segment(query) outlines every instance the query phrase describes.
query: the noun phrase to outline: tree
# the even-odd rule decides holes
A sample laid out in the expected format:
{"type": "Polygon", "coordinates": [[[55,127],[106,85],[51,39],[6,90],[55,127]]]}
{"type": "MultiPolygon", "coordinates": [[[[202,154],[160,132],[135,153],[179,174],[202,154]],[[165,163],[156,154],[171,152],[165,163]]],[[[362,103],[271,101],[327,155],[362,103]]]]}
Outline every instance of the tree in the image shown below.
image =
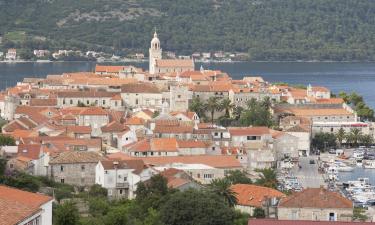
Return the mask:
{"type": "Polygon", "coordinates": [[[14,138],[10,136],[5,136],[1,134],[0,135],[0,146],[12,146],[16,145],[14,138]]]}
{"type": "Polygon", "coordinates": [[[277,189],[277,184],[278,184],[276,172],[274,169],[270,168],[267,168],[258,170],[255,171],[260,173],[260,177],[256,180],[256,184],[261,186],[277,189]]]}
{"type": "Polygon", "coordinates": [[[194,96],[190,104],[189,105],[189,110],[197,113],[198,116],[203,119],[204,117],[205,119],[205,105],[201,100],[199,97],[194,96]]]}
{"type": "Polygon", "coordinates": [[[232,184],[252,184],[252,180],[248,177],[246,172],[238,170],[232,170],[228,172],[225,178],[226,179],[232,184]]]}
{"type": "Polygon", "coordinates": [[[366,146],[368,146],[374,143],[374,139],[372,135],[367,134],[365,135],[361,135],[360,140],[361,144],[362,144],[366,146]]]}
{"type": "Polygon", "coordinates": [[[313,137],[312,141],[312,145],[315,149],[319,149],[321,151],[326,151],[328,147],[329,148],[335,148],[337,143],[336,142],[336,136],[332,133],[326,133],[320,132],[322,133],[318,133],[313,137]]]}
{"type": "Polygon", "coordinates": [[[230,112],[234,109],[235,105],[233,104],[229,98],[227,98],[223,99],[220,103],[220,109],[225,111],[225,116],[226,118],[230,118],[230,112]]]}
{"type": "Polygon", "coordinates": [[[210,97],[207,101],[205,105],[206,110],[209,112],[210,112],[211,116],[211,123],[215,122],[214,121],[214,115],[216,111],[221,111],[221,108],[217,97],[210,97]]]}
{"type": "Polygon", "coordinates": [[[161,220],[165,225],[213,225],[232,225],[234,220],[234,210],[229,207],[220,197],[213,193],[194,190],[189,190],[182,192],[177,192],[171,195],[160,210],[161,220]]]}
{"type": "Polygon", "coordinates": [[[7,160],[5,158],[1,157],[0,158],[0,176],[1,178],[4,174],[6,170],[6,168],[7,160]]]}
{"type": "Polygon", "coordinates": [[[214,179],[208,186],[211,191],[224,199],[224,200],[230,207],[234,207],[237,203],[238,202],[237,197],[237,193],[232,190],[231,187],[231,182],[228,180],[224,178],[225,179],[214,179]]]}
{"type": "Polygon", "coordinates": [[[57,225],[77,225],[79,221],[80,218],[77,207],[76,207],[75,203],[71,201],[68,201],[60,205],[57,205],[56,209],[54,211],[54,216],[55,214],[54,220],[54,224],[57,225]]]}
{"type": "Polygon", "coordinates": [[[347,141],[355,146],[357,146],[359,141],[360,141],[362,134],[361,130],[357,128],[353,128],[355,129],[351,129],[350,133],[348,134],[346,140],[347,138],[347,141]]]}
{"type": "Polygon", "coordinates": [[[340,147],[341,147],[341,146],[343,142],[344,139],[345,141],[346,134],[345,130],[342,128],[340,128],[336,134],[336,137],[340,147]]]}
{"type": "Polygon", "coordinates": [[[269,127],[273,125],[272,114],[271,116],[270,107],[271,103],[269,98],[266,98],[262,101],[257,101],[256,99],[252,98],[247,103],[247,109],[243,110],[242,112],[239,120],[241,125],[246,126],[265,126],[269,127]]]}
{"type": "Polygon", "coordinates": [[[97,217],[102,216],[107,214],[109,210],[109,204],[106,198],[103,198],[98,197],[94,198],[90,198],[89,201],[89,211],[92,216],[97,217]]]}
{"type": "Polygon", "coordinates": [[[265,213],[264,209],[257,207],[256,207],[253,212],[253,217],[258,218],[265,218],[265,213]]]}
{"type": "Polygon", "coordinates": [[[101,197],[106,198],[107,196],[107,189],[106,189],[102,187],[98,184],[94,184],[94,185],[90,187],[89,194],[92,197],[101,197]]]}
{"type": "Polygon", "coordinates": [[[130,217],[129,208],[125,205],[122,205],[112,208],[104,218],[103,220],[105,225],[129,225],[134,224],[133,220],[134,219],[130,217]]]}
{"type": "Polygon", "coordinates": [[[353,211],[353,215],[352,217],[353,221],[359,221],[363,222],[367,221],[368,217],[365,213],[366,210],[363,208],[358,207],[354,207],[353,211]]]}

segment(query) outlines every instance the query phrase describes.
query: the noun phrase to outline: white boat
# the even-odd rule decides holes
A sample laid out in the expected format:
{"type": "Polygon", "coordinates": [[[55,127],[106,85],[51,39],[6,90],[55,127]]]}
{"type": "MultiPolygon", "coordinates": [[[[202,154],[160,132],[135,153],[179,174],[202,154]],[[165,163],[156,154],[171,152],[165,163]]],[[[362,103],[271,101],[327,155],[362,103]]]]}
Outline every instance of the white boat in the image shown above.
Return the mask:
{"type": "Polygon", "coordinates": [[[366,169],[375,169],[375,161],[366,161],[363,163],[363,167],[366,169]]]}
{"type": "Polygon", "coordinates": [[[346,164],[340,161],[336,161],[335,164],[337,168],[337,171],[340,172],[350,172],[354,170],[354,168],[349,166],[346,164]]]}
{"type": "Polygon", "coordinates": [[[348,184],[347,190],[350,191],[356,191],[354,190],[360,191],[364,189],[371,189],[372,187],[369,181],[369,178],[358,178],[357,180],[353,181],[349,181],[347,182],[348,184]]]}
{"type": "Polygon", "coordinates": [[[353,153],[353,158],[357,159],[355,160],[363,159],[364,155],[364,151],[362,150],[355,150],[353,153]]]}

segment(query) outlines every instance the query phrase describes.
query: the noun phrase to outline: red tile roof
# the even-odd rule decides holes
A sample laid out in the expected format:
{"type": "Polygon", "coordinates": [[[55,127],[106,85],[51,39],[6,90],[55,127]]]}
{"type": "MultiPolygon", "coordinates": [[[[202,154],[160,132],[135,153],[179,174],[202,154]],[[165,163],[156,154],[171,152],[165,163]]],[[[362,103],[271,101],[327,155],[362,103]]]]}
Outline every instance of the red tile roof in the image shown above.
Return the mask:
{"type": "Polygon", "coordinates": [[[41,206],[53,199],[51,197],[40,194],[33,193],[24,191],[6,186],[0,185],[0,225],[10,225],[17,224],[36,213],[42,210],[41,206]]]}
{"type": "Polygon", "coordinates": [[[231,135],[234,136],[239,136],[256,135],[261,135],[270,134],[270,129],[266,127],[232,127],[228,129],[231,135]]]}
{"type": "Polygon", "coordinates": [[[107,116],[108,114],[109,113],[100,107],[86,107],[88,108],[84,108],[80,113],[80,115],[98,115],[107,116]]]}
{"type": "Polygon", "coordinates": [[[279,205],[280,208],[338,208],[353,208],[353,203],[348,199],[344,197],[340,194],[336,192],[329,191],[323,188],[309,188],[299,192],[295,193],[282,200],[279,205]]]}
{"type": "Polygon", "coordinates": [[[34,160],[39,159],[39,157],[41,146],[40,144],[21,144],[19,145],[18,146],[18,151],[17,155],[20,156],[26,157],[34,160]]]}
{"type": "Polygon", "coordinates": [[[236,184],[231,187],[231,188],[237,195],[238,205],[257,207],[262,207],[263,203],[266,199],[267,198],[277,198],[286,197],[284,196],[286,195],[281,192],[274,189],[255,185],[245,184],[236,184]]]}
{"type": "Polygon", "coordinates": [[[240,163],[236,158],[235,156],[224,156],[218,155],[220,156],[204,155],[200,155],[198,156],[178,156],[156,157],[148,157],[142,158],[145,163],[148,164],[158,166],[175,163],[194,164],[203,164],[217,168],[242,168],[241,164],[240,163]]]}

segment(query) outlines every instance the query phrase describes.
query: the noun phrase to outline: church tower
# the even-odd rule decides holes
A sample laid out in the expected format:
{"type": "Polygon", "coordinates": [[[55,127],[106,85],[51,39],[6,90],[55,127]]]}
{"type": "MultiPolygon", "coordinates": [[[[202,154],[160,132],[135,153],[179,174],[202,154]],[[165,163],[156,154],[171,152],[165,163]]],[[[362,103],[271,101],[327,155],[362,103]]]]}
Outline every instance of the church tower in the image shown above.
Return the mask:
{"type": "Polygon", "coordinates": [[[157,35],[157,34],[155,30],[154,36],[151,42],[151,46],[149,50],[149,70],[150,74],[154,74],[158,71],[155,71],[155,68],[156,60],[161,59],[162,59],[162,50],[160,46],[160,42],[157,35]]]}

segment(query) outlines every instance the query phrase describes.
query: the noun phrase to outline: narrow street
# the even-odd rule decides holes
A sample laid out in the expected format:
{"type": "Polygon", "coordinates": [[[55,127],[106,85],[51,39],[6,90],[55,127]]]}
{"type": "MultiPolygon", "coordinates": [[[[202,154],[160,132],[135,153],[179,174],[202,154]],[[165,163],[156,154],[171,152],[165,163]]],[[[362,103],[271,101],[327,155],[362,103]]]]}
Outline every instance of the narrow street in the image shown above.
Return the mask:
{"type": "Polygon", "coordinates": [[[293,172],[300,182],[303,188],[316,188],[322,186],[320,185],[325,185],[324,180],[322,174],[319,174],[318,171],[317,157],[315,156],[309,156],[305,157],[300,157],[300,164],[302,168],[300,170],[297,166],[293,168],[293,172]],[[310,164],[310,160],[314,160],[315,164],[310,164]]]}

